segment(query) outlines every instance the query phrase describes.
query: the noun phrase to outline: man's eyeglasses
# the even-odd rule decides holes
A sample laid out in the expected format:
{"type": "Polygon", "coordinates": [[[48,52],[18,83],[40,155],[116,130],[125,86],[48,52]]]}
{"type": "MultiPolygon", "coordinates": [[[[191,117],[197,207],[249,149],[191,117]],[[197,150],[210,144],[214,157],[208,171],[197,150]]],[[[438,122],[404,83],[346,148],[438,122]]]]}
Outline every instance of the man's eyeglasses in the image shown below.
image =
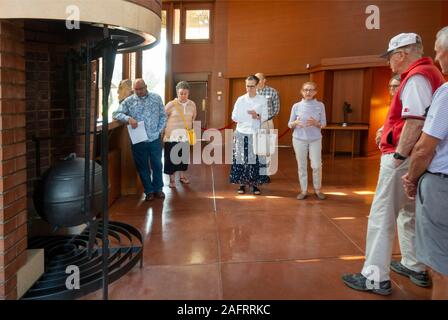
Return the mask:
{"type": "Polygon", "coordinates": [[[254,88],[257,86],[255,85],[246,85],[247,88],[254,88]]]}
{"type": "Polygon", "coordinates": [[[391,89],[395,89],[399,87],[399,85],[389,85],[390,90],[391,89]]]}
{"type": "Polygon", "coordinates": [[[144,90],[148,87],[145,86],[143,87],[137,88],[137,87],[133,89],[136,91],[144,90]]]}
{"type": "Polygon", "coordinates": [[[316,90],[314,89],[302,89],[303,92],[313,92],[316,90]]]}
{"type": "Polygon", "coordinates": [[[389,54],[387,58],[388,61],[390,61],[393,55],[395,55],[397,53],[402,53],[405,51],[399,50],[397,51],[395,51],[389,54]]]}

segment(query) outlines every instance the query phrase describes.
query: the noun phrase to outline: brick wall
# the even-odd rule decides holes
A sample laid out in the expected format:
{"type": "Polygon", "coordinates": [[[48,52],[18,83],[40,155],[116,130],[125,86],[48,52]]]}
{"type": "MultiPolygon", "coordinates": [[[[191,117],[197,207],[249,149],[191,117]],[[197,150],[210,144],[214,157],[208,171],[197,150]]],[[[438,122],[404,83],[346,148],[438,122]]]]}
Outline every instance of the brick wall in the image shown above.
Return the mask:
{"type": "Polygon", "coordinates": [[[28,198],[29,207],[32,208],[32,197],[34,182],[36,175],[36,147],[35,138],[40,139],[40,168],[41,174],[52,165],[74,150],[75,139],[69,137],[62,139],[57,139],[65,135],[69,126],[69,119],[68,88],[66,79],[65,56],[71,47],[62,30],[46,22],[32,21],[27,21],[24,26],[25,32],[26,91],[26,126],[27,148],[28,198]],[[53,139],[43,139],[47,137],[53,137],[53,139]]]}
{"type": "Polygon", "coordinates": [[[23,21],[17,21],[12,22],[0,20],[0,299],[16,299],[17,293],[16,287],[17,281],[16,275],[17,271],[25,262],[25,250],[27,246],[27,216],[26,183],[27,177],[26,166],[25,91],[25,62],[23,21]]]}
{"type": "MultiPolygon", "coordinates": [[[[87,67],[85,64],[80,67],[76,88],[76,95],[77,99],[76,104],[76,112],[77,132],[84,132],[85,130],[86,118],[85,101],[86,81],[87,67]]],[[[90,105],[91,109],[90,120],[90,128],[91,132],[93,132],[95,121],[94,117],[95,107],[95,95],[96,85],[95,81],[96,73],[96,63],[92,61],[91,66],[91,90],[90,97],[91,95],[90,105]]],[[[75,149],[78,156],[83,158],[85,154],[85,136],[79,135],[76,139],[76,145],[75,149]]],[[[93,135],[91,135],[90,144],[90,148],[91,158],[92,160],[93,148],[93,135]]]]}

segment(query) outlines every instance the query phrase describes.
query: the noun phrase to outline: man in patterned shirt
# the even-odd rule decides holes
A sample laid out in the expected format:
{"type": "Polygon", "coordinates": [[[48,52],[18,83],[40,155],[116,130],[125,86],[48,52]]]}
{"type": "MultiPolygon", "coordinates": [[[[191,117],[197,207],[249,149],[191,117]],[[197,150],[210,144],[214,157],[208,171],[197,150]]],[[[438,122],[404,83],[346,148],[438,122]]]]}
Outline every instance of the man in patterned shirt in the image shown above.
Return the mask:
{"type": "MultiPolygon", "coordinates": [[[[257,86],[257,94],[264,96],[267,100],[268,108],[268,120],[264,121],[261,125],[261,129],[274,129],[273,118],[279,114],[280,108],[280,101],[279,96],[277,90],[273,88],[266,85],[266,79],[263,73],[256,73],[255,77],[259,78],[259,82],[257,86]]],[[[266,157],[267,174],[269,179],[267,180],[270,182],[269,176],[275,173],[272,169],[277,167],[272,165],[271,166],[271,161],[277,158],[273,157],[266,157]]]]}
{"type": "Polygon", "coordinates": [[[138,123],[143,120],[148,140],[131,145],[134,161],[144,188],[145,196],[145,200],[150,201],[156,198],[166,198],[162,190],[163,186],[162,169],[162,154],[161,133],[166,125],[167,119],[161,97],[157,93],[148,92],[147,87],[143,79],[136,79],[134,82],[134,94],[124,100],[113,114],[113,118],[120,121],[128,123],[134,129],[138,127],[138,123]],[[151,170],[148,164],[148,158],[151,165],[151,170]]]}

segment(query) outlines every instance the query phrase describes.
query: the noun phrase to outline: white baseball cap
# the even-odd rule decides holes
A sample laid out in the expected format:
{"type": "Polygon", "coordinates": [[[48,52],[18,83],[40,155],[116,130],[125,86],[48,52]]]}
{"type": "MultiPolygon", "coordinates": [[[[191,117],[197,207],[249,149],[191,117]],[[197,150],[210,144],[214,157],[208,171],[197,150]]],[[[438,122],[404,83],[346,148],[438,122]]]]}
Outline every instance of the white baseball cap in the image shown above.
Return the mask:
{"type": "Polygon", "coordinates": [[[389,43],[388,49],[385,53],[381,55],[382,58],[386,58],[390,53],[396,49],[412,44],[416,43],[421,42],[421,38],[418,34],[414,33],[400,33],[392,38],[389,43]]]}

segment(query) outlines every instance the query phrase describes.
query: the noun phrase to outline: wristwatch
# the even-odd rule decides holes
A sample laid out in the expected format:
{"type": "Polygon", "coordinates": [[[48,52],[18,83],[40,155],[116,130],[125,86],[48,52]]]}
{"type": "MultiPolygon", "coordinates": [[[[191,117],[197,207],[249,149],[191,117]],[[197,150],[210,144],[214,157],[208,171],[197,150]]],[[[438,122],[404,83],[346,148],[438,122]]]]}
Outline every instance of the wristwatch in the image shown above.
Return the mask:
{"type": "Polygon", "coordinates": [[[394,158],[398,160],[405,160],[408,158],[404,156],[397,152],[396,151],[393,155],[394,158]]]}

